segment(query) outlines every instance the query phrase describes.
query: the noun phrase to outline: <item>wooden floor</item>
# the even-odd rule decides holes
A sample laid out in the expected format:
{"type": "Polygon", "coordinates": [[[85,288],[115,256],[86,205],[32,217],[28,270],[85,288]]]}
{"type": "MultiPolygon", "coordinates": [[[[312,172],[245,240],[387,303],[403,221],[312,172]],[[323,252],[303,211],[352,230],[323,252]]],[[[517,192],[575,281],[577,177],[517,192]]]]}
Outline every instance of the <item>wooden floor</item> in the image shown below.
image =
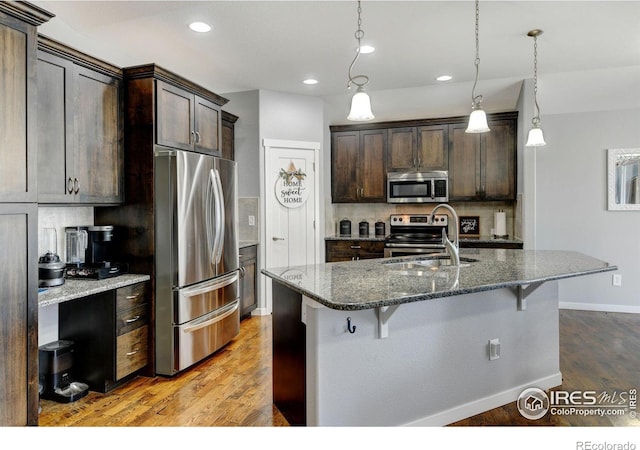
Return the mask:
{"type": "MultiPolygon", "coordinates": [[[[57,426],[196,426],[257,427],[288,426],[287,421],[272,404],[271,361],[271,316],[256,316],[242,321],[240,336],[214,355],[181,375],[173,378],[156,378],[138,377],[124,386],[106,394],[91,392],[83,398],[68,405],[42,400],[39,424],[46,427],[57,426]]],[[[640,388],[640,315],[562,310],[560,316],[561,369],[563,376],[562,390],[626,391],[640,388]]],[[[453,426],[612,426],[640,426],[640,419],[632,419],[629,415],[610,417],[554,416],[548,415],[534,422],[521,416],[514,403],[504,406],[453,424],[453,426]]]]}

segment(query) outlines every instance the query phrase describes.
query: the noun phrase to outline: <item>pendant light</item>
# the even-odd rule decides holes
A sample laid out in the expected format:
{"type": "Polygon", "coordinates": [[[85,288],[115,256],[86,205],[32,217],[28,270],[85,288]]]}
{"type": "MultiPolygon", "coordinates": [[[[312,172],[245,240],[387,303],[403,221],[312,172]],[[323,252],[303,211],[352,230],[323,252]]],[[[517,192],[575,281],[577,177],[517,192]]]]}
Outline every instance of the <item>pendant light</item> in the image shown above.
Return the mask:
{"type": "Polygon", "coordinates": [[[470,115],[467,129],[465,131],[468,133],[479,133],[490,132],[487,122],[486,112],[482,109],[481,104],[483,98],[482,95],[475,95],[475,90],[478,79],[480,59],[479,54],[479,0],[475,0],[475,32],[476,54],[474,63],[476,70],[475,79],[472,91],[472,111],[470,115]]]}
{"type": "Polygon", "coordinates": [[[350,112],[347,119],[353,121],[365,121],[373,119],[376,117],[372,114],[370,99],[368,95],[365,91],[364,87],[369,81],[368,75],[360,75],[352,76],[352,69],[361,52],[361,41],[364,36],[364,32],[361,28],[362,21],[361,18],[361,2],[358,0],[358,7],[357,11],[358,15],[357,29],[355,33],[355,37],[358,43],[356,55],[349,67],[349,72],[348,90],[353,85],[357,86],[356,92],[352,99],[350,112]]]}
{"type": "Polygon", "coordinates": [[[543,31],[539,29],[535,29],[528,32],[526,36],[533,37],[534,41],[534,101],[536,110],[536,114],[532,119],[532,127],[529,132],[527,142],[524,146],[533,147],[545,146],[546,144],[540,124],[540,111],[537,99],[537,37],[541,35],[543,31]]]}

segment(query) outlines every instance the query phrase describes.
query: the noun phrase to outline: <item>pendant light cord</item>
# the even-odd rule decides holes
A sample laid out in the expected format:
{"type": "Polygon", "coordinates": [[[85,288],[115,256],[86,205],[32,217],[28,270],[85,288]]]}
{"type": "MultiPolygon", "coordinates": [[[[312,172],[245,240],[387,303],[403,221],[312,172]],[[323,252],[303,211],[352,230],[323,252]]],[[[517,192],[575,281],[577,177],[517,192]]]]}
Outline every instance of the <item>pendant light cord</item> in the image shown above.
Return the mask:
{"type": "Polygon", "coordinates": [[[369,82],[368,76],[364,75],[360,75],[352,76],[352,70],[355,63],[360,55],[361,51],[361,41],[364,36],[364,32],[361,28],[362,23],[361,16],[361,4],[360,0],[358,0],[358,6],[357,10],[358,16],[358,21],[357,23],[358,27],[354,35],[358,43],[356,56],[351,63],[349,67],[348,75],[349,79],[348,81],[347,88],[350,89],[352,84],[354,84],[359,87],[363,87],[365,85],[369,82]],[[357,79],[365,80],[360,82],[356,81],[357,79]]]}
{"type": "Polygon", "coordinates": [[[534,100],[536,111],[536,115],[533,117],[532,122],[534,126],[539,126],[540,122],[540,110],[537,99],[537,40],[537,35],[534,35],[534,94],[534,100]]]}
{"type": "Polygon", "coordinates": [[[479,0],[475,0],[475,36],[476,54],[474,62],[475,67],[476,71],[474,84],[472,90],[472,105],[474,108],[481,103],[483,98],[482,95],[475,95],[475,91],[477,84],[478,80],[480,59],[479,54],[479,0]]]}

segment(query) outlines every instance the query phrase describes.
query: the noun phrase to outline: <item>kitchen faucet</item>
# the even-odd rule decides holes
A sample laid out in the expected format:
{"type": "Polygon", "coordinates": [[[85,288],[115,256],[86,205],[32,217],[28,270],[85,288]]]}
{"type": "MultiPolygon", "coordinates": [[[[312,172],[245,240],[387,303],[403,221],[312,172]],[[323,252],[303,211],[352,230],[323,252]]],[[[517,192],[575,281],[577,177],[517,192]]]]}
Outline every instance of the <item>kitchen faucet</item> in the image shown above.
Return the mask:
{"type": "Polygon", "coordinates": [[[449,239],[444,228],[442,231],[443,243],[444,243],[446,250],[452,261],[452,265],[458,266],[460,265],[459,248],[459,218],[454,208],[445,203],[434,206],[428,221],[433,222],[436,211],[441,208],[447,209],[451,213],[454,223],[454,229],[456,233],[456,237],[453,242],[449,239]]]}

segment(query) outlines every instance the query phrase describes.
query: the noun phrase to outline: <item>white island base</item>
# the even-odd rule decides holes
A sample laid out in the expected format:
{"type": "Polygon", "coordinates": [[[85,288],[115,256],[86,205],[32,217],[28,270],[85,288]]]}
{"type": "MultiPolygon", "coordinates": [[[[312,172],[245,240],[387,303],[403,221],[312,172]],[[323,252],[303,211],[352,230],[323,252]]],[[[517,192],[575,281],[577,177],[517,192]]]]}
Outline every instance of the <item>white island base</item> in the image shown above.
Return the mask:
{"type": "MultiPolygon", "coordinates": [[[[304,337],[304,361],[306,426],[442,426],[517,400],[522,391],[531,387],[549,389],[563,383],[559,365],[559,333],[558,282],[550,281],[532,288],[525,300],[519,302],[517,289],[506,288],[401,304],[382,311],[378,308],[353,311],[331,309],[278,283],[274,282],[274,293],[294,301],[297,296],[304,337]],[[489,342],[498,339],[499,347],[489,342]],[[348,317],[353,332],[348,331],[348,317]]],[[[279,406],[277,379],[282,384],[291,382],[291,373],[285,375],[282,354],[278,357],[277,337],[284,320],[293,320],[293,314],[278,314],[276,300],[274,308],[274,402],[279,406]]]]}

